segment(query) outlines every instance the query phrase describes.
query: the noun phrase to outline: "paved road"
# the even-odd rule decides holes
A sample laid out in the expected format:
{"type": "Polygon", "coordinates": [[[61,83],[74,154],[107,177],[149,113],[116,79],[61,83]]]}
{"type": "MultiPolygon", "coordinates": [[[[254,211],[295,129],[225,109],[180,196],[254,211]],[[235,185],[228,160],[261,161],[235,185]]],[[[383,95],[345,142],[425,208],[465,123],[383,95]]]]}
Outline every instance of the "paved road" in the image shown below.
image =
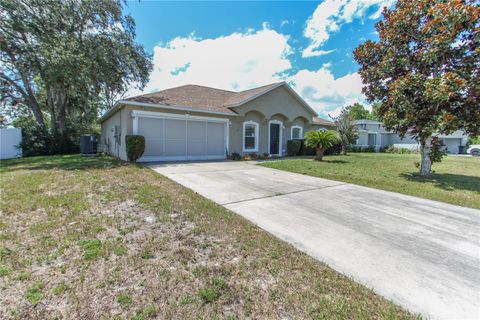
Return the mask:
{"type": "Polygon", "coordinates": [[[413,311],[433,319],[480,319],[480,211],[399,194],[349,184],[270,169],[243,162],[198,162],[189,163],[152,164],[151,168],[179,183],[241,215],[264,229],[328,265],[373,289],[378,293],[413,311]]]}

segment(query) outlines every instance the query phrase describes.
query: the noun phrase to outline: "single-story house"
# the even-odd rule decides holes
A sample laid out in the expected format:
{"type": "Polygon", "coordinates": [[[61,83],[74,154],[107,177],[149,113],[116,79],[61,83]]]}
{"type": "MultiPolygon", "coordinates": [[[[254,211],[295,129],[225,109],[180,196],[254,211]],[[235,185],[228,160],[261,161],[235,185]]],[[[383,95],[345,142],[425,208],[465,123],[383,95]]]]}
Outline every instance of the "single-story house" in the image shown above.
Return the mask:
{"type": "Polygon", "coordinates": [[[125,135],[144,135],[146,142],[145,152],[139,161],[167,161],[225,159],[228,154],[237,153],[242,155],[254,153],[281,156],[285,155],[287,140],[303,138],[303,134],[309,130],[317,130],[334,128],[334,123],[319,118],[316,112],[284,81],[243,91],[236,92],[195,85],[187,85],[125,99],[118,102],[100,118],[102,129],[100,144],[103,151],[126,160],[125,135]]]}
{"type": "MultiPolygon", "coordinates": [[[[366,148],[373,148],[377,151],[383,148],[390,146],[397,148],[403,148],[418,152],[419,146],[419,142],[412,137],[407,135],[402,139],[398,134],[393,131],[387,131],[383,126],[382,122],[364,119],[354,121],[354,123],[358,128],[359,135],[355,145],[355,147],[366,148]]],[[[468,136],[461,131],[457,131],[449,135],[445,135],[439,134],[437,135],[441,140],[447,153],[454,154],[463,153],[468,141],[468,136]]]]}

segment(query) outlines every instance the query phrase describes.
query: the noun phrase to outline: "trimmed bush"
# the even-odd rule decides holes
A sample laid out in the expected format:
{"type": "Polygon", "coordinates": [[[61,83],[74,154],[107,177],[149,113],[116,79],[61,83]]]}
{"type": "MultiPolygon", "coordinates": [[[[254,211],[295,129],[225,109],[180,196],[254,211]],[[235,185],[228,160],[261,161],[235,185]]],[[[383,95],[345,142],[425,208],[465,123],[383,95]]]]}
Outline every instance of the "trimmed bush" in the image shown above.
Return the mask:
{"type": "Polygon", "coordinates": [[[143,154],[145,150],[145,140],[144,136],[138,135],[127,135],[125,138],[126,145],[126,149],[128,160],[132,162],[136,162],[143,154]]]}
{"type": "Polygon", "coordinates": [[[233,152],[229,157],[230,160],[234,160],[237,161],[242,159],[241,155],[237,152],[233,152]]]}
{"type": "Polygon", "coordinates": [[[340,154],[342,149],[342,144],[340,143],[336,143],[338,144],[335,144],[329,148],[325,150],[324,154],[327,155],[338,155],[340,154]]]}
{"type": "Polygon", "coordinates": [[[290,156],[295,156],[299,155],[300,150],[302,145],[303,140],[288,140],[287,143],[287,154],[290,156]]]}
{"type": "Polygon", "coordinates": [[[385,153],[402,154],[407,154],[418,153],[417,151],[411,150],[407,148],[400,148],[389,145],[384,151],[385,153]]]}
{"type": "Polygon", "coordinates": [[[372,153],[376,152],[375,147],[371,146],[367,147],[364,147],[350,146],[348,149],[349,152],[361,152],[372,153]]]}

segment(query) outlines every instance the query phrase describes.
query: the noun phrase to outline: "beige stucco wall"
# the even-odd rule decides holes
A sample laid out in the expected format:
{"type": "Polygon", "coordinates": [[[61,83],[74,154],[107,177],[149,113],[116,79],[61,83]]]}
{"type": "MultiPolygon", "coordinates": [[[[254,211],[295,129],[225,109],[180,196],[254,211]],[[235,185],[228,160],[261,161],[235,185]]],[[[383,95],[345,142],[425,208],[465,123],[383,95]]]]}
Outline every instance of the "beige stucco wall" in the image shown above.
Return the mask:
{"type": "Polygon", "coordinates": [[[124,160],[126,159],[126,153],[124,144],[126,132],[125,130],[127,121],[126,122],[125,111],[121,110],[112,115],[112,116],[102,123],[101,128],[100,147],[101,151],[105,152],[116,157],[118,157],[124,160]],[[120,133],[120,139],[115,139],[115,127],[116,125],[120,133]]]}
{"type": "Polygon", "coordinates": [[[239,114],[234,116],[168,109],[153,107],[142,107],[129,105],[125,106],[119,111],[103,122],[101,142],[104,151],[125,160],[126,158],[125,143],[125,135],[133,134],[133,119],[131,113],[132,110],[139,110],[177,114],[188,114],[193,116],[197,116],[221,118],[227,118],[230,120],[229,129],[229,153],[237,152],[243,155],[243,123],[246,121],[253,121],[259,123],[259,143],[258,154],[269,153],[268,129],[270,120],[277,120],[282,122],[281,134],[282,136],[282,150],[286,151],[287,140],[291,139],[291,127],[295,125],[301,126],[304,132],[314,129],[316,130],[322,126],[311,125],[311,119],[313,115],[294,97],[283,87],[279,87],[266,94],[255,99],[243,105],[232,109],[239,114]],[[121,140],[120,145],[115,145],[114,133],[113,129],[115,125],[121,126],[121,140]]]}
{"type": "Polygon", "coordinates": [[[313,114],[283,87],[278,87],[270,92],[250,101],[243,105],[232,109],[237,112],[239,116],[231,119],[232,124],[230,130],[230,152],[237,152],[243,155],[243,123],[246,121],[256,121],[259,125],[259,145],[258,154],[269,153],[268,129],[270,120],[277,120],[282,122],[281,134],[282,140],[282,149],[285,154],[286,148],[287,140],[291,139],[291,126],[298,125],[302,127],[304,133],[309,129],[313,114]]]}

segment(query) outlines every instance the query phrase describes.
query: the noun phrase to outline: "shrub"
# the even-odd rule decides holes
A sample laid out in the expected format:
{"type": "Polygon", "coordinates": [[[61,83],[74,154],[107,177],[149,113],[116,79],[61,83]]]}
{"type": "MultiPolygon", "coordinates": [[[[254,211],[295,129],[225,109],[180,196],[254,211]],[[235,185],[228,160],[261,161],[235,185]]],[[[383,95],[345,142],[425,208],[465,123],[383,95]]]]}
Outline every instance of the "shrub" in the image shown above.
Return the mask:
{"type": "Polygon", "coordinates": [[[251,159],[252,160],[256,160],[260,157],[256,154],[258,153],[252,152],[254,153],[250,153],[249,155],[251,159]]]}
{"type": "Polygon", "coordinates": [[[145,140],[144,136],[138,135],[128,135],[125,137],[127,157],[129,161],[136,162],[143,154],[145,150],[145,140]]]}
{"type": "Polygon", "coordinates": [[[375,147],[371,146],[367,147],[364,147],[350,146],[348,149],[349,152],[362,152],[371,153],[376,152],[375,147]]]}
{"type": "Polygon", "coordinates": [[[242,159],[241,155],[237,152],[233,152],[230,156],[230,158],[229,156],[230,160],[234,160],[237,161],[242,159]]]}
{"type": "Polygon", "coordinates": [[[468,144],[471,145],[476,145],[480,144],[480,136],[476,137],[470,136],[468,139],[468,144]]]}
{"type": "Polygon", "coordinates": [[[263,157],[266,159],[268,159],[270,156],[270,154],[268,153],[263,153],[263,157]]]}
{"type": "Polygon", "coordinates": [[[335,144],[329,148],[326,149],[324,153],[326,155],[339,155],[341,153],[342,149],[342,144],[340,143],[336,143],[338,144],[335,144]]]}
{"type": "Polygon", "coordinates": [[[288,140],[287,143],[287,152],[288,156],[295,156],[299,155],[300,150],[302,145],[303,140],[288,140]]]}
{"type": "Polygon", "coordinates": [[[21,116],[13,120],[12,124],[14,127],[22,129],[22,141],[19,147],[21,147],[23,156],[51,155],[56,154],[66,154],[79,152],[80,136],[83,134],[99,134],[99,127],[92,124],[85,124],[80,121],[70,121],[66,123],[64,133],[52,132],[47,121],[45,128],[40,127],[33,117],[29,116],[21,116]]]}
{"type": "Polygon", "coordinates": [[[392,146],[388,146],[385,150],[386,153],[399,154],[409,154],[416,153],[416,151],[411,150],[407,148],[400,148],[392,146]]]}

